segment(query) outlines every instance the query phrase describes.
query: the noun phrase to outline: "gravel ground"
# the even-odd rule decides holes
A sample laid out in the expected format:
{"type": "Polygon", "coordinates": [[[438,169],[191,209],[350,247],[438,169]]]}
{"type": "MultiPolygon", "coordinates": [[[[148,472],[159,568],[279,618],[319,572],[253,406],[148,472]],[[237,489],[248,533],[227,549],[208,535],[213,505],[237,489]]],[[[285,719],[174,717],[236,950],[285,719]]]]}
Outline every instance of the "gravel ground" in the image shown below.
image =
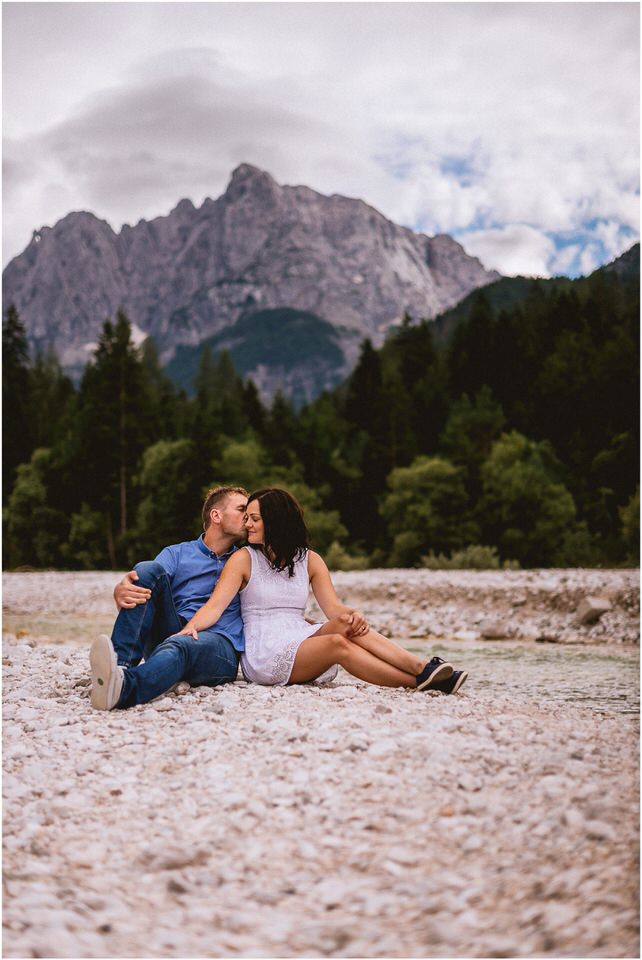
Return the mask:
{"type": "MultiPolygon", "coordinates": [[[[470,680],[457,697],[369,687],[342,673],[330,687],[264,688],[239,682],[219,689],[192,689],[125,712],[95,713],[88,703],[87,645],[98,623],[112,619],[110,595],[115,574],[5,574],[4,703],[4,957],[536,957],[638,957],[638,729],[631,718],[565,703],[526,701],[515,694],[499,694],[470,680]]],[[[335,575],[338,591],[396,637],[482,635],[490,616],[506,624],[507,636],[591,643],[629,643],[637,638],[638,576],[632,571],[481,572],[373,571],[335,575]],[[608,595],[613,607],[595,627],[572,626],[573,614],[583,595],[608,595]]]]}

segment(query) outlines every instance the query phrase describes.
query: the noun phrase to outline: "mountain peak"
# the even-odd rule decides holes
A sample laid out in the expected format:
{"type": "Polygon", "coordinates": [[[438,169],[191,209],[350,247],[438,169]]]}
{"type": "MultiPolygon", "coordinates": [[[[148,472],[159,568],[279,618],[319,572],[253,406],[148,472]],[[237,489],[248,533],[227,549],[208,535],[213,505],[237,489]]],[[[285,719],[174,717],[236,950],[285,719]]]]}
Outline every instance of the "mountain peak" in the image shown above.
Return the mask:
{"type": "Polygon", "coordinates": [[[187,198],[182,198],[177,204],[170,213],[170,215],[175,214],[181,215],[185,214],[190,215],[195,212],[195,207],[191,199],[187,198]]]}
{"type": "Polygon", "coordinates": [[[274,180],[269,173],[249,163],[241,163],[232,171],[230,183],[241,180],[246,180],[249,178],[266,178],[272,181],[274,180]]]}
{"type": "Polygon", "coordinates": [[[257,167],[247,163],[242,163],[233,170],[228,187],[228,191],[232,188],[242,185],[247,187],[256,184],[268,184],[272,187],[278,186],[275,180],[268,172],[264,171],[257,167]]]}
{"type": "Polygon", "coordinates": [[[248,193],[254,194],[273,195],[279,188],[278,184],[270,174],[248,163],[242,163],[233,170],[225,195],[229,200],[236,200],[248,193]]]}
{"type": "MultiPolygon", "coordinates": [[[[397,225],[359,199],[329,197],[306,187],[281,187],[269,173],[247,162],[234,168],[225,193],[216,200],[206,200],[197,212],[190,200],[182,199],[168,215],[124,228],[119,235],[88,211],[71,214],[10,264],[3,273],[5,302],[15,302],[32,342],[56,348],[64,367],[79,374],[104,320],[121,306],[139,329],[156,340],[162,363],[167,363],[180,347],[193,348],[233,328],[240,319],[267,310],[295,309],[332,325],[345,360],[341,376],[354,366],[363,337],[381,343],[387,331],[406,312],[417,319],[434,317],[473,290],[497,279],[448,236],[432,239],[397,225]]],[[[279,385],[280,370],[273,368],[266,373],[258,360],[255,377],[266,393],[279,385]]]]}

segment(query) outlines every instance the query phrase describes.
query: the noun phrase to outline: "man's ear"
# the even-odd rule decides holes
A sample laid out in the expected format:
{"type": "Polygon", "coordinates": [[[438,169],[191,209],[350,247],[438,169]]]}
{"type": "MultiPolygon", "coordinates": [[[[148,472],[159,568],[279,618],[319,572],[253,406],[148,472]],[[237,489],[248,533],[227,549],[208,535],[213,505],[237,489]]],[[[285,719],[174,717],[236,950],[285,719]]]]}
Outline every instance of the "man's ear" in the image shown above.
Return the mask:
{"type": "Polygon", "coordinates": [[[220,524],[220,512],[217,508],[213,508],[210,512],[210,523],[215,523],[220,524]]]}

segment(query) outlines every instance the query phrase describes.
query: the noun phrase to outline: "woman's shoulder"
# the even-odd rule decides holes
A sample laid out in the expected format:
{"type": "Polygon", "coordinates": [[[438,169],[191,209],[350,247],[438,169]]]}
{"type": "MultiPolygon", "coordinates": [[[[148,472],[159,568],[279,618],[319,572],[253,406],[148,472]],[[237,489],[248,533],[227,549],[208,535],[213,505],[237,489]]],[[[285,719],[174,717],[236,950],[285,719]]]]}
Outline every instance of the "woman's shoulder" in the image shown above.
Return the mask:
{"type": "Polygon", "coordinates": [[[250,562],[249,549],[247,546],[243,546],[234,550],[225,564],[243,568],[248,566],[250,562]]]}
{"type": "Polygon", "coordinates": [[[308,570],[310,574],[316,571],[327,569],[325,562],[320,554],[310,549],[307,552],[307,556],[308,570]]]}

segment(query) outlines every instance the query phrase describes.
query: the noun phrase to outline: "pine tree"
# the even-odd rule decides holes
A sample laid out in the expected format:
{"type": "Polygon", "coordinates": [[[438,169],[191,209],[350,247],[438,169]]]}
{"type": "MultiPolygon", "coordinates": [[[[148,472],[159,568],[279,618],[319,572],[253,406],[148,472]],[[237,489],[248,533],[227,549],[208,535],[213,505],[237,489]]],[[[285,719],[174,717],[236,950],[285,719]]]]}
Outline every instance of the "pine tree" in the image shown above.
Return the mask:
{"type": "Polygon", "coordinates": [[[15,481],[17,468],[20,464],[28,462],[34,445],[32,423],[29,418],[30,380],[26,332],[13,303],[7,309],[2,329],[3,367],[3,383],[2,387],[3,407],[3,503],[9,497],[15,481]]]}
{"type": "Polygon", "coordinates": [[[60,440],[67,425],[67,415],[75,393],[72,382],[64,373],[54,349],[50,347],[44,357],[38,350],[30,371],[29,408],[29,416],[32,426],[34,447],[51,447],[60,440]]]}
{"type": "Polygon", "coordinates": [[[131,325],[123,312],[119,310],[115,324],[105,321],[93,362],[86,369],[80,388],[80,448],[84,466],[81,476],[82,495],[78,499],[100,509],[105,515],[107,535],[107,548],[111,563],[118,567],[119,542],[128,532],[133,476],[137,469],[141,453],[147,444],[155,439],[149,432],[150,425],[147,384],[141,360],[131,338],[131,325]]]}

